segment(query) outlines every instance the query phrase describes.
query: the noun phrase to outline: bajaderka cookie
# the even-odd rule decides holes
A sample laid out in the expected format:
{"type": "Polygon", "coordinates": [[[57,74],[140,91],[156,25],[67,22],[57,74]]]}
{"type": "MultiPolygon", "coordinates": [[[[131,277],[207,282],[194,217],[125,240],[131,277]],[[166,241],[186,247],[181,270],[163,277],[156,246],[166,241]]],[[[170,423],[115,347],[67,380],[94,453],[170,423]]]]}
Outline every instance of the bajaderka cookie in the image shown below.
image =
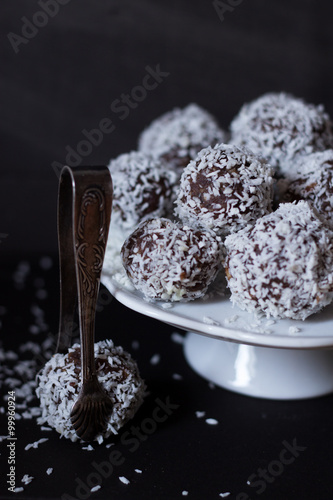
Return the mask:
{"type": "MultiPolygon", "coordinates": [[[[115,346],[111,340],[105,340],[95,344],[94,351],[97,374],[100,383],[111,399],[113,406],[105,431],[94,439],[100,443],[111,435],[117,434],[120,428],[124,426],[126,422],[132,418],[142,403],[146,388],[145,384],[140,376],[137,364],[121,346],[115,346]]],[[[47,424],[58,432],[61,436],[74,441],[79,440],[71,424],[70,415],[73,405],[77,398],[81,387],[81,361],[80,344],[74,344],[66,354],[55,354],[45,365],[39,373],[37,378],[38,384],[36,391],[43,414],[37,419],[40,425],[47,424]]]]}
{"type": "Polygon", "coordinates": [[[273,170],[267,161],[244,148],[226,144],[219,144],[214,147],[208,147],[201,150],[195,159],[191,161],[182,174],[176,202],[175,214],[184,223],[196,228],[212,230],[222,236],[235,232],[243,228],[248,224],[253,224],[259,218],[271,212],[273,195],[273,170]]]}
{"type": "Polygon", "coordinates": [[[299,155],[305,155],[333,147],[332,121],[322,105],[308,104],[303,100],[286,93],[267,93],[249,103],[244,104],[237,116],[233,120],[230,125],[231,137],[230,142],[239,146],[247,147],[257,154],[263,155],[276,170],[277,174],[288,177],[289,172],[293,170],[294,159],[299,155]]]}
{"type": "Polygon", "coordinates": [[[311,202],[314,207],[333,229],[333,148],[325,151],[302,156],[300,157],[295,165],[295,171],[290,179],[283,179],[278,182],[278,190],[282,201],[289,202],[300,200],[302,199],[311,202]]]}
{"type": "Polygon", "coordinates": [[[203,147],[226,141],[226,133],[221,129],[216,120],[211,114],[196,104],[191,103],[184,108],[176,108],[164,114],[153,121],[139,136],[138,145],[139,150],[159,157],[166,161],[169,166],[180,176],[184,167],[192,160],[203,147]]]}
{"type": "Polygon", "coordinates": [[[163,218],[159,218],[145,221],[125,240],[121,253],[124,267],[128,276],[135,288],[143,293],[148,299],[161,300],[173,302],[178,301],[190,301],[203,296],[215,278],[221,265],[221,256],[220,239],[214,234],[208,231],[195,230],[185,225],[163,218]]]}
{"type": "Polygon", "coordinates": [[[333,233],[320,217],[315,209],[305,200],[297,203],[282,203],[276,211],[261,218],[255,224],[227,237],[224,242],[226,248],[225,269],[232,301],[245,311],[263,313],[268,317],[302,320],[319,311],[333,300],[333,233]]]}
{"type": "Polygon", "coordinates": [[[142,220],[148,217],[156,217],[163,216],[170,211],[172,190],[176,180],[176,174],[160,159],[154,158],[150,154],[142,152],[132,151],[133,152],[123,154],[114,159],[109,163],[109,167],[113,181],[113,201],[112,224],[113,224],[125,230],[132,229],[142,220]]]}

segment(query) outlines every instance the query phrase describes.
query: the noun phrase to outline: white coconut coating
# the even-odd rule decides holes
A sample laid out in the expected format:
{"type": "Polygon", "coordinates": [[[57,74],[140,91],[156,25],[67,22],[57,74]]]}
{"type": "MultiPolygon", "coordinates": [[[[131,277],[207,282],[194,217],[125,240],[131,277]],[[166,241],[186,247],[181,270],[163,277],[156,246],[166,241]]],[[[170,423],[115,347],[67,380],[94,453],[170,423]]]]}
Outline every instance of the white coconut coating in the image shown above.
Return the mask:
{"type": "Polygon", "coordinates": [[[132,229],[143,219],[148,217],[158,217],[166,214],[170,209],[172,189],[176,181],[176,175],[161,159],[157,159],[145,153],[133,151],[119,156],[115,159],[111,160],[109,167],[113,181],[113,208],[112,219],[115,224],[125,229],[132,229]]]}
{"type": "Polygon", "coordinates": [[[226,238],[225,243],[227,254],[225,262],[226,275],[231,293],[231,300],[241,308],[249,312],[263,312],[268,317],[299,319],[303,320],[330,303],[333,298],[333,233],[325,223],[318,217],[317,213],[308,202],[300,201],[296,203],[281,204],[277,211],[258,220],[256,224],[226,238]]]}
{"type": "MultiPolygon", "coordinates": [[[[100,443],[106,438],[113,434],[117,434],[119,430],[126,422],[132,418],[142,403],[145,391],[145,383],[140,377],[137,365],[130,355],[120,347],[115,347],[110,339],[95,344],[94,349],[98,379],[104,389],[111,399],[113,406],[105,431],[94,439],[100,443]]],[[[80,344],[76,344],[69,349],[67,354],[55,354],[46,364],[38,375],[38,386],[35,392],[40,400],[42,415],[38,419],[39,425],[48,424],[64,437],[76,442],[79,438],[72,427],[70,415],[73,406],[78,396],[81,386],[80,344]]]]}
{"type": "Polygon", "coordinates": [[[226,133],[221,129],[213,116],[208,112],[197,105],[192,103],[182,109],[176,108],[164,114],[152,122],[141,134],[138,142],[139,146],[139,150],[159,156],[163,156],[172,164],[176,167],[183,168],[204,147],[226,141],[226,133]]]}
{"type": "Polygon", "coordinates": [[[180,186],[176,202],[175,214],[185,223],[192,227],[212,230],[223,236],[237,231],[249,224],[253,224],[256,220],[271,211],[273,192],[273,170],[264,159],[253,154],[247,149],[225,144],[220,144],[213,147],[208,147],[201,150],[197,156],[185,169],[181,177],[180,186]]]}
{"type": "Polygon", "coordinates": [[[280,174],[288,176],[288,172],[293,169],[293,159],[300,154],[309,154],[316,151],[322,151],[333,146],[332,124],[322,105],[309,104],[300,99],[285,93],[268,93],[251,102],[245,104],[230,125],[232,143],[241,146],[246,146],[255,153],[264,156],[272,166],[278,170],[280,174]]]}
{"type": "Polygon", "coordinates": [[[306,200],[312,203],[322,217],[326,219],[328,224],[333,228],[333,149],[321,152],[313,153],[309,155],[299,157],[292,178],[279,181],[281,196],[287,201],[292,201],[302,199],[306,200]]]}
{"type": "Polygon", "coordinates": [[[141,291],[147,298],[168,301],[187,301],[196,299],[204,295],[208,287],[217,275],[221,260],[220,239],[210,232],[195,230],[163,218],[143,222],[126,240],[122,249],[122,256],[124,267],[135,288],[141,291]]]}

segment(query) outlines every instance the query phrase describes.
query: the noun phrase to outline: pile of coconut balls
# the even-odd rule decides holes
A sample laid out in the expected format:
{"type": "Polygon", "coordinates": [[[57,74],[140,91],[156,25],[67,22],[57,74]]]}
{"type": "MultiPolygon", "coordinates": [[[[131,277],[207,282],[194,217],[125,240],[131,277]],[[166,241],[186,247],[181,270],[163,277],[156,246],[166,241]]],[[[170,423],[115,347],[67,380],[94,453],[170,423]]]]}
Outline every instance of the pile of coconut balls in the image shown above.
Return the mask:
{"type": "Polygon", "coordinates": [[[123,266],[133,286],[149,300],[188,301],[202,297],[220,272],[224,271],[231,294],[230,299],[242,309],[277,318],[305,319],[331,302],[333,298],[333,133],[331,120],[323,108],[284,93],[268,93],[243,106],[231,123],[229,132],[222,130],[214,117],[196,104],[170,111],[153,121],[140,135],[137,150],[111,160],[109,167],[114,183],[113,229],[110,233],[111,241],[115,230],[123,236],[120,253],[123,266]]]}

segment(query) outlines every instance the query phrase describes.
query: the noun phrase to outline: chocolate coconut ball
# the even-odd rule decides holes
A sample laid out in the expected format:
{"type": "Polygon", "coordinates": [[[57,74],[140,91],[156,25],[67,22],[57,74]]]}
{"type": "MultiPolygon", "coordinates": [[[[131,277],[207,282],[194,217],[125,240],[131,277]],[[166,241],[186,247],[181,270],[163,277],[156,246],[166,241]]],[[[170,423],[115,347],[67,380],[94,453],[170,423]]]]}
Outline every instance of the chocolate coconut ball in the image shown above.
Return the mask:
{"type": "Polygon", "coordinates": [[[177,108],[164,114],[152,122],[141,134],[139,138],[139,150],[153,154],[164,159],[180,176],[184,167],[189,163],[203,147],[226,141],[226,134],[219,126],[213,116],[202,108],[195,104],[190,104],[182,109],[177,108]]]}
{"type": "Polygon", "coordinates": [[[133,151],[129,153],[121,155],[110,162],[109,167],[112,176],[114,189],[113,198],[113,208],[112,219],[115,224],[125,229],[132,229],[143,219],[147,217],[156,217],[164,215],[170,210],[172,188],[175,183],[176,179],[175,173],[167,167],[165,163],[145,153],[133,151]]]}
{"type": "Polygon", "coordinates": [[[175,214],[185,223],[192,227],[210,229],[223,236],[240,230],[248,224],[252,224],[258,219],[271,211],[273,192],[273,170],[264,159],[253,154],[249,151],[232,145],[220,144],[213,147],[208,147],[200,151],[196,158],[184,169],[176,202],[175,214]]]}
{"type": "Polygon", "coordinates": [[[323,151],[300,157],[296,165],[292,180],[279,181],[280,195],[285,201],[291,201],[303,199],[309,201],[326,220],[329,225],[333,228],[333,149],[323,151]]]}
{"type": "Polygon", "coordinates": [[[322,105],[316,106],[305,102],[286,93],[268,93],[243,106],[238,114],[231,123],[231,143],[247,147],[257,154],[264,156],[273,167],[277,169],[277,173],[286,177],[293,168],[293,160],[300,154],[309,154],[313,152],[320,151],[333,147],[333,139],[332,124],[322,105]]]}
{"type": "Polygon", "coordinates": [[[225,269],[231,294],[231,300],[241,308],[249,312],[262,312],[268,317],[299,319],[303,320],[331,302],[333,298],[333,233],[325,223],[318,217],[317,213],[308,202],[281,204],[277,211],[258,220],[256,224],[226,238],[225,243],[227,254],[225,262],[225,269]]]}
{"type": "Polygon", "coordinates": [[[189,227],[178,224],[164,218],[159,218],[146,221],[140,224],[138,228],[133,232],[125,242],[122,249],[123,264],[128,276],[135,288],[141,291],[147,298],[168,301],[187,301],[196,299],[204,295],[209,285],[214,279],[218,271],[221,259],[219,238],[207,231],[194,230],[189,227]]]}
{"type": "MultiPolygon", "coordinates": [[[[113,434],[117,434],[119,430],[126,422],[132,418],[142,403],[146,387],[144,382],[140,377],[137,365],[128,353],[120,347],[115,347],[110,339],[95,344],[94,349],[96,368],[99,381],[113,403],[113,409],[104,432],[94,439],[100,443],[106,438],[113,434]]],[[[38,386],[36,391],[43,414],[37,419],[40,425],[47,424],[58,432],[62,436],[76,442],[79,438],[72,427],[70,416],[73,405],[78,397],[81,386],[81,374],[80,345],[76,344],[69,349],[67,354],[55,354],[46,364],[38,375],[38,386]]]]}

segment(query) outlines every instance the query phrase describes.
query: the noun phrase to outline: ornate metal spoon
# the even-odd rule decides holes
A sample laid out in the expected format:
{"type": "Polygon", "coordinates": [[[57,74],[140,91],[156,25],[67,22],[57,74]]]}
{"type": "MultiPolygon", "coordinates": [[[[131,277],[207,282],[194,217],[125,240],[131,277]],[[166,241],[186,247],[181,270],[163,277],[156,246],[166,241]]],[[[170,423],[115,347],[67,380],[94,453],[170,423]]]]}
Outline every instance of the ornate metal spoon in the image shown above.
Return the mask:
{"type": "Polygon", "coordinates": [[[112,409],[112,402],[98,381],[95,364],[94,351],[95,315],[101,274],[111,215],[112,197],[112,180],[107,167],[81,167],[75,168],[63,167],[60,178],[58,209],[58,222],[61,286],[61,297],[58,345],[57,352],[64,352],[70,346],[73,334],[74,318],[77,301],[78,305],[81,348],[81,373],[82,385],[78,398],[73,407],[70,418],[76,433],[81,439],[89,441],[105,429],[106,423],[112,409]]]}

